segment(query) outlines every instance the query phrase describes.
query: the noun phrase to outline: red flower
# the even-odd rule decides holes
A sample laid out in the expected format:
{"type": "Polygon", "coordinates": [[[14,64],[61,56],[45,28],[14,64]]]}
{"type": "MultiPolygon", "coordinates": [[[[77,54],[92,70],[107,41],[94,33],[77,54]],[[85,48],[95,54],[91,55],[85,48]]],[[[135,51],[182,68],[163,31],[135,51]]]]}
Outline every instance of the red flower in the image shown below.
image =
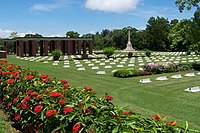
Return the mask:
{"type": "Polygon", "coordinates": [[[36,92],[32,92],[31,95],[32,96],[37,96],[37,93],[36,92]]]}
{"type": "Polygon", "coordinates": [[[84,86],[84,89],[90,91],[94,90],[91,88],[93,87],[88,86],[84,86]]]}
{"type": "Polygon", "coordinates": [[[69,88],[67,87],[71,86],[67,83],[63,84],[64,89],[65,88],[69,88]]]}
{"type": "Polygon", "coordinates": [[[63,113],[66,114],[71,113],[73,110],[74,109],[70,107],[66,107],[65,109],[64,107],[63,113]]]}
{"type": "Polygon", "coordinates": [[[83,107],[84,105],[85,104],[81,103],[80,102],[79,107],[83,107]]]}
{"type": "Polygon", "coordinates": [[[14,119],[14,120],[18,121],[21,117],[20,115],[16,115],[14,119]]]}
{"type": "Polygon", "coordinates": [[[35,127],[33,126],[29,126],[29,131],[32,132],[33,131],[35,127]]]}
{"type": "Polygon", "coordinates": [[[39,113],[42,109],[44,107],[42,105],[38,105],[34,107],[34,111],[35,113],[39,113]]]}
{"type": "Polygon", "coordinates": [[[176,126],[176,122],[174,121],[172,124],[172,126],[176,127],[174,126],[176,126]]]}
{"type": "Polygon", "coordinates": [[[15,90],[10,90],[10,93],[13,93],[14,91],[15,90]]]}
{"type": "Polygon", "coordinates": [[[28,90],[27,94],[32,95],[30,94],[34,91],[31,90],[28,90]]]}
{"type": "Polygon", "coordinates": [[[0,69],[2,69],[2,66],[0,66],[0,69]]]}
{"type": "Polygon", "coordinates": [[[22,109],[25,110],[29,110],[29,105],[24,103],[22,103],[22,109]]]}
{"type": "Polygon", "coordinates": [[[171,121],[168,121],[167,120],[166,125],[171,125],[171,121]]]}
{"type": "Polygon", "coordinates": [[[17,105],[18,108],[22,106],[21,105],[20,103],[18,104],[17,105]]]}
{"type": "Polygon", "coordinates": [[[48,75],[43,75],[39,76],[39,78],[44,79],[48,78],[48,75]]]}
{"type": "Polygon", "coordinates": [[[7,84],[14,84],[15,82],[15,80],[11,79],[10,78],[7,82],[7,84]]]}
{"type": "Polygon", "coordinates": [[[91,113],[92,112],[90,108],[87,108],[86,111],[87,113],[91,113]]]}
{"type": "Polygon", "coordinates": [[[32,80],[34,76],[30,75],[26,75],[25,78],[29,80],[32,80]]]}
{"type": "Polygon", "coordinates": [[[30,97],[28,96],[26,96],[23,101],[24,103],[28,101],[30,101],[30,97]]]}
{"type": "Polygon", "coordinates": [[[128,111],[124,111],[123,113],[124,115],[128,115],[130,113],[128,111]]]}
{"type": "Polygon", "coordinates": [[[77,133],[80,129],[81,128],[81,124],[80,123],[76,123],[73,127],[72,131],[73,133],[77,133]]]}
{"type": "Polygon", "coordinates": [[[66,103],[66,99],[59,99],[59,103],[61,104],[65,104],[66,103]]]}
{"type": "Polygon", "coordinates": [[[10,108],[11,104],[10,101],[7,105],[7,108],[10,108]]]}
{"type": "Polygon", "coordinates": [[[46,116],[51,116],[55,114],[56,114],[56,110],[50,110],[46,112],[46,116]]]}
{"type": "Polygon", "coordinates": [[[17,79],[18,79],[22,78],[19,76],[14,77],[17,79]]]}
{"type": "Polygon", "coordinates": [[[2,72],[2,75],[11,75],[13,73],[9,72],[2,72]]]}
{"type": "Polygon", "coordinates": [[[51,92],[50,95],[52,97],[62,97],[64,95],[56,91],[55,92],[51,92]]]}
{"type": "Polygon", "coordinates": [[[59,81],[62,83],[69,83],[65,80],[63,79],[59,81]]]}
{"type": "Polygon", "coordinates": [[[108,95],[107,95],[104,97],[108,100],[113,100],[113,97],[108,95]]]}
{"type": "Polygon", "coordinates": [[[15,104],[18,100],[18,97],[17,97],[13,99],[13,101],[15,104]]]}
{"type": "Polygon", "coordinates": [[[161,117],[159,115],[155,114],[156,115],[152,115],[152,118],[159,121],[161,120],[161,117]]]}

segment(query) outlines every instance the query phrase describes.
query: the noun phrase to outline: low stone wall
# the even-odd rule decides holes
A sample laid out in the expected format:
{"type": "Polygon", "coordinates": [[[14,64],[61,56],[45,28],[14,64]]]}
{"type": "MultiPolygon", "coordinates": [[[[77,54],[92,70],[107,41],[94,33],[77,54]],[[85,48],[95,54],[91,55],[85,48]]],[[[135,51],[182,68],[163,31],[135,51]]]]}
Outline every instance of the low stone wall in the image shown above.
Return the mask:
{"type": "Polygon", "coordinates": [[[6,51],[0,51],[0,58],[7,58],[7,56],[6,51]]]}

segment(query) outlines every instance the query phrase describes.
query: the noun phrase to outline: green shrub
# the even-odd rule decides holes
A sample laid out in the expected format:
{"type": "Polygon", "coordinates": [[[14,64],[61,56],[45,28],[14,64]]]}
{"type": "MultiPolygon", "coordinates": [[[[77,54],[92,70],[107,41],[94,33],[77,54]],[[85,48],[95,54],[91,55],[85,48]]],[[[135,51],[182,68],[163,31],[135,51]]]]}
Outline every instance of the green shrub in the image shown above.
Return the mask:
{"type": "Polygon", "coordinates": [[[185,63],[180,63],[182,64],[178,64],[177,68],[178,66],[178,71],[182,71],[191,70],[192,68],[192,64],[188,63],[183,64],[185,63]]]}
{"type": "Polygon", "coordinates": [[[195,70],[200,71],[200,62],[196,62],[192,63],[192,68],[195,70]]]}
{"type": "MultiPolygon", "coordinates": [[[[186,128],[177,126],[175,121],[170,121],[156,114],[151,116],[153,118],[142,118],[139,114],[129,111],[123,110],[123,108],[115,106],[112,102],[113,97],[107,94],[101,98],[97,97],[91,86],[86,86],[82,89],[78,89],[70,86],[66,80],[51,79],[48,75],[42,75],[31,70],[22,68],[13,64],[8,64],[7,61],[3,60],[0,65],[0,81],[1,102],[8,118],[13,121],[14,125],[23,133],[53,133],[57,132],[64,133],[134,133],[144,132],[173,133],[180,133],[190,131],[188,128],[188,124],[186,122],[186,128]]],[[[136,73],[135,71],[129,70],[132,74],[136,73]]]]}
{"type": "Polygon", "coordinates": [[[128,54],[128,58],[131,58],[133,56],[133,52],[129,52],[128,54]]]}
{"type": "Polygon", "coordinates": [[[130,77],[137,76],[137,71],[135,70],[118,70],[112,74],[114,75],[112,76],[116,77],[125,78],[130,77]]]}
{"type": "Polygon", "coordinates": [[[54,61],[59,60],[59,59],[62,54],[61,50],[57,49],[53,51],[52,52],[53,59],[54,61]]]}
{"type": "Polygon", "coordinates": [[[151,55],[151,51],[150,50],[146,50],[145,54],[146,54],[147,57],[150,57],[151,55]]]}
{"type": "Polygon", "coordinates": [[[105,48],[103,51],[103,52],[107,57],[108,58],[112,55],[114,54],[114,48],[110,47],[109,48],[105,48]]]}
{"type": "Polygon", "coordinates": [[[142,71],[138,71],[137,74],[137,76],[141,76],[150,75],[154,74],[152,72],[142,71]]]}

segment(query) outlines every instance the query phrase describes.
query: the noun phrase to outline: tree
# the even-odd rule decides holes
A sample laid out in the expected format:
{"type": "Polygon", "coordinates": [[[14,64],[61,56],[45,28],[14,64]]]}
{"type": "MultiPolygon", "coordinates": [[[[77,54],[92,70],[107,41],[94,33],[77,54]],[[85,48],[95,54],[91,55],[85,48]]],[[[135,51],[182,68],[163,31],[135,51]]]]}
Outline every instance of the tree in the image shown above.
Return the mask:
{"type": "Polygon", "coordinates": [[[4,39],[0,38],[0,50],[3,50],[3,40],[4,39]]]}
{"type": "Polygon", "coordinates": [[[162,17],[156,17],[158,18],[150,17],[150,19],[148,21],[146,29],[147,30],[148,44],[151,50],[164,51],[166,51],[166,49],[168,46],[169,45],[168,34],[170,30],[170,28],[169,21],[166,19],[162,17]]]}
{"type": "Polygon", "coordinates": [[[14,38],[20,37],[16,34],[19,34],[16,32],[12,32],[9,37],[9,38],[13,39],[14,38]]]}
{"type": "Polygon", "coordinates": [[[199,4],[200,0],[176,0],[176,2],[175,2],[178,7],[179,11],[181,12],[185,9],[189,10],[193,7],[197,7],[197,10],[199,8],[199,4]]]}
{"type": "Polygon", "coordinates": [[[43,37],[41,34],[35,33],[37,34],[27,34],[23,37],[30,38],[35,38],[40,37],[38,38],[43,37]]]}
{"type": "Polygon", "coordinates": [[[77,32],[73,31],[69,31],[66,33],[66,37],[73,38],[78,38],[80,34],[77,32]]]}
{"type": "Polygon", "coordinates": [[[170,46],[171,49],[175,51],[188,51],[190,47],[193,43],[194,42],[193,31],[193,26],[192,28],[193,22],[189,19],[185,19],[183,20],[182,20],[173,27],[170,32],[168,37],[172,42],[172,44],[170,46]]]}

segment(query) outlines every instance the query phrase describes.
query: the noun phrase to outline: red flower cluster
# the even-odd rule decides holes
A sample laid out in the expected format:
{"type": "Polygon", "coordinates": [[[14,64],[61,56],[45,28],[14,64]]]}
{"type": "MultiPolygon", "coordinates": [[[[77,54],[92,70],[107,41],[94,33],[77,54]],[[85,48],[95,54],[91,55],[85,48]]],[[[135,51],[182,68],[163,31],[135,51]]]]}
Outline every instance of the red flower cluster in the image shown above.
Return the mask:
{"type": "Polygon", "coordinates": [[[13,99],[13,101],[15,104],[18,100],[18,97],[17,97],[13,99]]]}
{"type": "Polygon", "coordinates": [[[18,121],[21,117],[20,115],[16,115],[14,118],[14,120],[18,121]]]}
{"type": "Polygon", "coordinates": [[[38,105],[34,107],[34,112],[37,113],[41,112],[41,111],[43,107],[42,105],[38,105]]]}
{"type": "Polygon", "coordinates": [[[50,78],[48,75],[42,75],[38,77],[42,79],[42,82],[46,83],[47,82],[51,79],[50,78]]]}
{"type": "Polygon", "coordinates": [[[124,115],[128,115],[130,113],[128,111],[124,111],[123,113],[124,115]]]}
{"type": "Polygon", "coordinates": [[[10,102],[8,103],[7,104],[7,108],[10,108],[11,104],[10,102]]]}
{"type": "Polygon", "coordinates": [[[156,114],[151,116],[153,117],[152,118],[158,121],[162,120],[161,119],[160,115],[156,114]]]}
{"type": "Polygon", "coordinates": [[[25,78],[29,80],[31,80],[35,77],[31,75],[30,75],[26,75],[25,78]]]}
{"type": "Polygon", "coordinates": [[[30,97],[28,96],[26,96],[23,101],[23,103],[27,103],[25,102],[30,101],[30,97]]]}
{"type": "Polygon", "coordinates": [[[91,88],[93,87],[88,86],[84,86],[84,89],[90,91],[94,90],[91,88]]]}
{"type": "Polygon", "coordinates": [[[176,122],[174,121],[175,122],[168,121],[167,120],[166,125],[169,125],[176,126],[176,122]]]}
{"type": "Polygon", "coordinates": [[[69,83],[65,80],[63,79],[59,81],[62,83],[69,83]]]}
{"type": "Polygon", "coordinates": [[[61,104],[65,104],[66,103],[66,99],[61,98],[60,100],[59,98],[59,103],[61,104]]]}
{"type": "Polygon", "coordinates": [[[1,60],[1,64],[3,65],[8,63],[7,60],[1,60]]]}
{"type": "Polygon", "coordinates": [[[50,95],[52,97],[63,97],[63,94],[56,91],[55,92],[51,92],[50,95]]]}
{"type": "Polygon", "coordinates": [[[56,114],[56,110],[50,110],[46,112],[46,116],[50,117],[48,116],[54,116],[52,115],[56,114]]]}
{"type": "Polygon", "coordinates": [[[108,95],[106,95],[105,98],[110,101],[113,100],[113,97],[108,95]]]}
{"type": "Polygon", "coordinates": [[[11,75],[13,73],[9,72],[2,72],[2,75],[11,75]]]}
{"type": "Polygon", "coordinates": [[[64,89],[65,88],[69,88],[67,87],[71,86],[67,83],[63,84],[64,89]]]}
{"type": "Polygon", "coordinates": [[[77,133],[80,129],[81,128],[81,124],[79,123],[77,123],[73,126],[72,131],[73,133],[77,133]]]}
{"type": "Polygon", "coordinates": [[[63,113],[66,114],[71,113],[73,110],[74,109],[70,107],[66,107],[65,109],[64,107],[63,113]]]}
{"type": "Polygon", "coordinates": [[[7,82],[7,84],[14,84],[15,82],[15,80],[11,79],[10,78],[7,82]]]}

